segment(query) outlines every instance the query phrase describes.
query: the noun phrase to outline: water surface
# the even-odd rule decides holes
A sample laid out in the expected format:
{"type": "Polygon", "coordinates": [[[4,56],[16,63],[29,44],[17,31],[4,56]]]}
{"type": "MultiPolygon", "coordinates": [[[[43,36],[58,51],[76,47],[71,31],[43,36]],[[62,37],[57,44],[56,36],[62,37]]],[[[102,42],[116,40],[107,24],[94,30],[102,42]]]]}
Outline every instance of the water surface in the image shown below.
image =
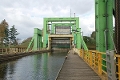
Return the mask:
{"type": "Polygon", "coordinates": [[[61,67],[62,63],[63,64],[65,57],[67,53],[63,52],[55,52],[53,53],[46,53],[34,55],[24,57],[20,59],[13,61],[0,64],[0,80],[54,80],[56,77],[58,72],[61,67]]]}

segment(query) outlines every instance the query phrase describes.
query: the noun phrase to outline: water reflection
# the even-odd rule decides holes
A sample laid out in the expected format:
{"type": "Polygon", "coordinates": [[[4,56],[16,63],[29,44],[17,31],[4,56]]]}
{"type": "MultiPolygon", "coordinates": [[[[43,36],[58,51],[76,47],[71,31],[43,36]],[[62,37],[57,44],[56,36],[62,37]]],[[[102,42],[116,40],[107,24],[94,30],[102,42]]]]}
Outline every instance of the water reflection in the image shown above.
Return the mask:
{"type": "Polygon", "coordinates": [[[48,53],[33,55],[25,57],[22,58],[15,61],[14,61],[7,63],[0,64],[0,80],[2,79],[3,80],[3,79],[6,80],[54,80],[63,62],[66,55],[67,54],[62,52],[60,53],[48,53]]]}
{"type": "Polygon", "coordinates": [[[47,74],[48,70],[48,54],[45,53],[43,56],[42,61],[43,59],[42,65],[43,63],[42,67],[43,65],[42,73],[43,71],[43,80],[47,80],[48,78],[48,72],[47,74]]]}
{"type": "Polygon", "coordinates": [[[7,64],[2,64],[0,67],[0,79],[2,79],[6,76],[7,68],[7,64]]]}

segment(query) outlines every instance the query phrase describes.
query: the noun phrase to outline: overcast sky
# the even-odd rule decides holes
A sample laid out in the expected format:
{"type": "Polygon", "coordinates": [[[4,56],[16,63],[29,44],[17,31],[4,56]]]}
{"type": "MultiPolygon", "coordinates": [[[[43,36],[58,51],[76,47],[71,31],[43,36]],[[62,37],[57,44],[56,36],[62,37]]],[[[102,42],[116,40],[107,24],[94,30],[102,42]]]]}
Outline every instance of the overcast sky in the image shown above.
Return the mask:
{"type": "Polygon", "coordinates": [[[72,16],[73,16],[75,12],[77,18],[78,16],[80,20],[80,26],[82,30],[84,35],[89,36],[94,29],[94,21],[95,23],[94,14],[94,0],[1,0],[0,3],[0,21],[4,20],[5,18],[8,23],[10,28],[13,25],[15,25],[16,28],[20,34],[17,37],[21,39],[22,40],[27,38],[33,36],[33,34],[34,28],[38,28],[42,29],[43,25],[43,18],[48,17],[69,17],[70,15],[70,8],[71,10],[72,16]]]}

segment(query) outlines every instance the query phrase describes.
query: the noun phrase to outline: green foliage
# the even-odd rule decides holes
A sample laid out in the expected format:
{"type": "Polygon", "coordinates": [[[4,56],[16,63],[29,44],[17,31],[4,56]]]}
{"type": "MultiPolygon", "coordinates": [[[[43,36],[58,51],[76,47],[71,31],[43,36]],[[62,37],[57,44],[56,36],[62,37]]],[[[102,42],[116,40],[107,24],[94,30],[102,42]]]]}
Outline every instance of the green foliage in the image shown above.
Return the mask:
{"type": "Polygon", "coordinates": [[[24,47],[28,47],[30,40],[31,42],[32,37],[30,37],[22,41],[21,45],[19,46],[24,47]]]}
{"type": "Polygon", "coordinates": [[[5,36],[3,42],[5,46],[8,46],[9,42],[9,31],[8,26],[5,30],[5,36]]]}
{"type": "Polygon", "coordinates": [[[0,48],[2,46],[3,48],[3,43],[7,41],[3,41],[5,40],[4,39],[8,40],[6,38],[7,35],[6,34],[7,29],[6,31],[7,28],[8,30],[8,24],[5,19],[0,23],[0,48]]]}
{"type": "Polygon", "coordinates": [[[0,37],[5,37],[5,31],[8,27],[8,24],[5,19],[0,23],[0,37]]]}
{"type": "Polygon", "coordinates": [[[96,49],[96,43],[95,36],[96,38],[95,31],[93,31],[91,35],[91,37],[85,36],[83,36],[83,38],[86,44],[89,49],[96,49]]]}
{"type": "Polygon", "coordinates": [[[91,35],[91,38],[96,39],[96,32],[94,30],[91,35]]]}
{"type": "Polygon", "coordinates": [[[18,34],[17,30],[14,25],[10,28],[9,33],[9,37],[10,41],[13,45],[17,45],[18,44],[16,38],[16,37],[19,33],[18,34]]]}
{"type": "Polygon", "coordinates": [[[19,33],[18,34],[17,30],[14,25],[9,29],[9,26],[5,19],[0,23],[0,47],[6,47],[10,44],[9,43],[13,45],[17,45],[18,43],[18,39],[17,41],[16,37],[19,33]]]}

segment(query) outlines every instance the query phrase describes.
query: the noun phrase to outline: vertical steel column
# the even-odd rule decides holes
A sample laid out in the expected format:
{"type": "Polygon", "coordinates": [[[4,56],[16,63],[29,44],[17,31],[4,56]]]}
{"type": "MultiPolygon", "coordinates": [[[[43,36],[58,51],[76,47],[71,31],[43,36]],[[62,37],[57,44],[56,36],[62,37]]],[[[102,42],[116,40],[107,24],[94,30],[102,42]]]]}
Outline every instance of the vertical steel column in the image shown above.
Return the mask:
{"type": "Polygon", "coordinates": [[[114,46],[113,35],[113,0],[107,0],[107,14],[106,12],[107,16],[106,19],[107,17],[106,21],[107,19],[107,23],[108,35],[107,33],[108,37],[108,50],[114,50],[114,46]]]}
{"type": "MultiPolygon", "coordinates": [[[[112,13],[113,15],[113,0],[95,0],[95,23],[96,37],[96,50],[100,51],[101,52],[106,52],[106,50],[111,50],[115,49],[113,47],[113,40],[112,42],[113,36],[113,18],[112,13]]],[[[102,64],[105,65],[106,65],[106,61],[102,60],[102,64]]],[[[105,59],[106,57],[106,55],[102,55],[102,58],[105,59]]],[[[102,68],[105,72],[106,70],[106,69],[103,65],[102,68]]]]}
{"type": "Polygon", "coordinates": [[[43,48],[44,48],[48,47],[46,46],[47,44],[47,38],[48,40],[47,33],[47,22],[46,18],[44,18],[43,29],[43,48]]]}
{"type": "Polygon", "coordinates": [[[74,39],[74,43],[76,46],[76,33],[73,33],[74,39]]]}
{"type": "Polygon", "coordinates": [[[40,44],[41,46],[42,36],[41,38],[42,34],[41,36],[41,30],[37,29],[39,28],[34,28],[34,41],[33,50],[37,50],[41,48],[41,47],[40,44]]]}
{"type": "MultiPolygon", "coordinates": [[[[115,44],[118,56],[119,54],[120,56],[120,0],[115,0],[115,44]]],[[[117,77],[118,79],[119,80],[120,78],[120,58],[118,57],[117,56],[116,63],[118,63],[118,67],[117,65],[116,70],[118,73],[117,77]]]]}
{"type": "Polygon", "coordinates": [[[52,34],[55,34],[55,26],[56,25],[52,24],[51,31],[52,34]]]}
{"type": "Polygon", "coordinates": [[[40,48],[42,48],[42,37],[41,35],[39,40],[40,44],[39,42],[40,48]]]}
{"type": "Polygon", "coordinates": [[[33,50],[37,50],[38,46],[38,39],[37,28],[34,28],[34,41],[33,50]]]}
{"type": "Polygon", "coordinates": [[[81,29],[79,28],[77,28],[77,33],[76,31],[77,39],[76,43],[77,49],[81,49],[81,34],[80,33],[81,29]]]}
{"type": "Polygon", "coordinates": [[[116,0],[115,5],[115,41],[117,52],[117,54],[120,54],[120,0],[116,0]]]}
{"type": "Polygon", "coordinates": [[[88,51],[88,48],[84,40],[83,41],[83,36],[81,36],[81,43],[84,49],[84,50],[88,51]]]}
{"type": "Polygon", "coordinates": [[[95,26],[96,30],[95,28],[96,32],[96,48],[98,51],[105,52],[105,40],[104,36],[105,24],[106,20],[105,22],[106,18],[102,15],[105,15],[105,2],[102,1],[104,0],[95,0],[95,26]]]}
{"type": "Polygon", "coordinates": [[[81,47],[81,39],[80,38],[81,34],[80,33],[81,29],[79,27],[79,18],[77,18],[76,21],[76,28],[77,30],[76,35],[77,39],[76,37],[77,41],[76,39],[76,45],[79,50],[81,47]]]}
{"type": "Polygon", "coordinates": [[[76,31],[76,26],[72,26],[72,34],[74,37],[74,45],[76,45],[76,36],[75,29],[76,31]]]}
{"type": "Polygon", "coordinates": [[[96,35],[96,48],[97,50],[102,52],[106,52],[106,50],[113,50],[113,40],[112,42],[113,34],[113,15],[112,17],[113,11],[113,1],[111,0],[95,0],[95,21],[96,35]]]}

